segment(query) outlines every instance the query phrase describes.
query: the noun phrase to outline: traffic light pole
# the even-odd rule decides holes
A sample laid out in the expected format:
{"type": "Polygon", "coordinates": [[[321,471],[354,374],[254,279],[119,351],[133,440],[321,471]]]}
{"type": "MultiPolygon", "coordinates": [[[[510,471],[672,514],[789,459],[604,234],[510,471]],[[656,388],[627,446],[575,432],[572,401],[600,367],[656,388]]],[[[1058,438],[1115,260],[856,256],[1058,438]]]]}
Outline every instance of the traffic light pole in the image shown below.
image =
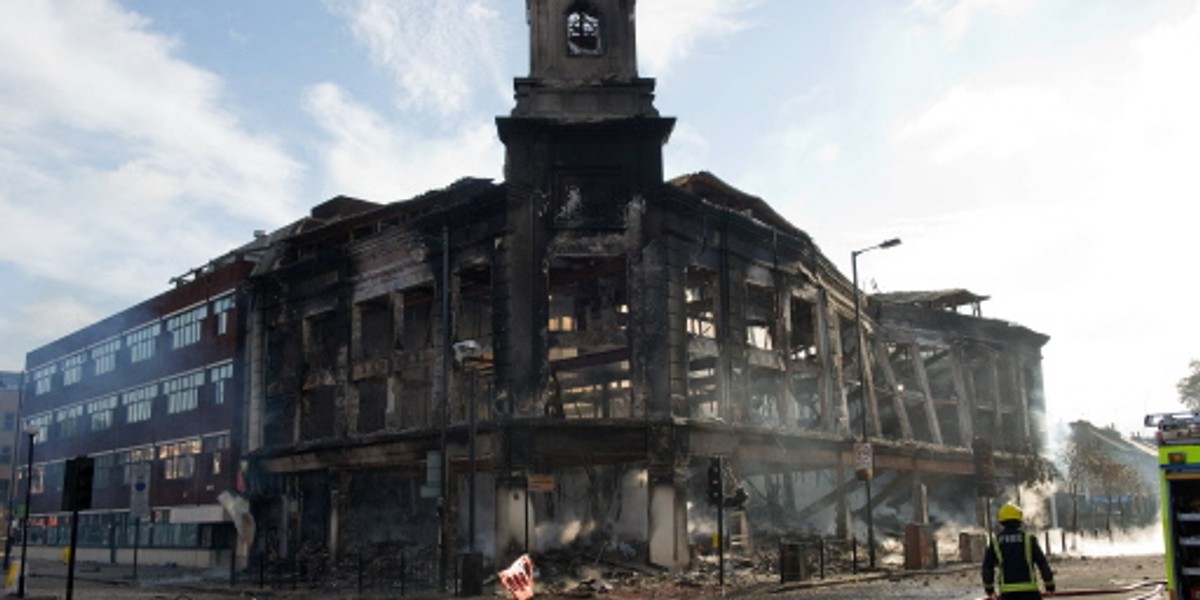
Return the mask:
{"type": "Polygon", "coordinates": [[[74,578],[75,570],[79,515],[79,510],[76,506],[71,513],[71,531],[68,562],[68,572],[66,588],[66,600],[72,600],[73,596],[74,578]]]}

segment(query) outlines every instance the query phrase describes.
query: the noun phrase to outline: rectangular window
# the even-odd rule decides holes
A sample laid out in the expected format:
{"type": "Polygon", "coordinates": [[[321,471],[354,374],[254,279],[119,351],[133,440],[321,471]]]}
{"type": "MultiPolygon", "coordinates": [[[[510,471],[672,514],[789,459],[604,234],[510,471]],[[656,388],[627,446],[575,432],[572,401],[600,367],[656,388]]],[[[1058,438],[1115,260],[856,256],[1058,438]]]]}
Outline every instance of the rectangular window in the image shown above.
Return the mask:
{"type": "Polygon", "coordinates": [[[229,312],[234,306],[234,296],[232,294],[213,301],[213,312],[217,319],[217,335],[225,335],[228,331],[228,324],[229,312]]]}
{"type": "Polygon", "coordinates": [[[63,363],[63,387],[72,385],[79,382],[82,376],[83,365],[86,359],[85,354],[81,352],[66,359],[63,363]]]}
{"type": "Polygon", "coordinates": [[[34,371],[33,376],[35,387],[35,395],[42,395],[51,391],[53,378],[57,371],[57,365],[52,364],[34,371]]]}
{"type": "Polygon", "coordinates": [[[94,467],[93,486],[97,489],[102,489],[108,487],[111,480],[111,474],[116,465],[117,455],[109,451],[109,453],[98,455],[94,457],[94,467]]]}
{"type": "Polygon", "coordinates": [[[178,349],[198,342],[201,337],[201,325],[203,320],[207,315],[207,305],[202,305],[167,319],[167,329],[171,336],[172,349],[178,349]]]}
{"type": "Polygon", "coordinates": [[[35,494],[42,494],[45,490],[45,465],[34,465],[29,485],[30,493],[35,494]]]}
{"type": "Polygon", "coordinates": [[[126,423],[134,423],[149,420],[152,416],[152,402],[158,395],[158,384],[155,383],[121,394],[121,403],[126,409],[126,423]]]}
{"type": "Polygon", "coordinates": [[[222,460],[229,447],[229,433],[222,433],[213,435],[206,435],[203,439],[202,452],[211,456],[211,475],[219,475],[223,473],[222,460]]]}
{"type": "Polygon", "coordinates": [[[55,421],[58,428],[58,437],[64,439],[72,437],[82,432],[81,424],[84,414],[84,407],[81,403],[73,406],[68,407],[55,411],[55,421]]]}
{"type": "Polygon", "coordinates": [[[231,362],[220,366],[214,367],[209,370],[209,378],[213,385],[213,403],[219,405],[225,403],[228,385],[227,380],[232,379],[233,366],[231,362]]]}
{"type": "Polygon", "coordinates": [[[116,362],[116,354],[121,346],[121,341],[119,337],[99,345],[91,350],[91,357],[94,367],[94,375],[100,375],[115,370],[116,362]]]}
{"type": "Polygon", "coordinates": [[[16,413],[5,413],[3,420],[3,431],[11,431],[15,430],[17,417],[16,413]]]}
{"type": "Polygon", "coordinates": [[[34,436],[34,442],[39,444],[47,441],[49,429],[53,422],[53,414],[48,412],[27,419],[26,424],[37,428],[37,432],[34,436]]]}
{"type": "Polygon", "coordinates": [[[153,461],[155,457],[154,447],[150,445],[121,451],[118,458],[123,470],[122,484],[129,485],[132,481],[132,465],[140,463],[153,461]]]}
{"type": "Polygon", "coordinates": [[[153,357],[155,353],[157,338],[161,332],[161,323],[156,323],[143,327],[125,336],[125,345],[130,351],[131,362],[135,363],[143,361],[153,357]]]}
{"type": "Polygon", "coordinates": [[[0,446],[0,464],[8,465],[12,463],[13,457],[13,448],[10,446],[0,446]]]}
{"type": "Polygon", "coordinates": [[[193,476],[195,469],[195,455],[201,451],[201,440],[197,438],[177,442],[164,444],[159,447],[159,458],[163,461],[164,471],[164,478],[169,480],[189,478],[193,476]]]}
{"type": "Polygon", "coordinates": [[[111,397],[93,401],[87,403],[87,413],[90,417],[90,427],[91,431],[98,431],[110,429],[113,423],[113,418],[117,404],[117,396],[109,396],[111,397]]]}
{"type": "Polygon", "coordinates": [[[204,382],[204,371],[199,371],[166,381],[163,386],[163,391],[167,396],[167,414],[174,414],[194,410],[198,404],[198,389],[204,382]]]}

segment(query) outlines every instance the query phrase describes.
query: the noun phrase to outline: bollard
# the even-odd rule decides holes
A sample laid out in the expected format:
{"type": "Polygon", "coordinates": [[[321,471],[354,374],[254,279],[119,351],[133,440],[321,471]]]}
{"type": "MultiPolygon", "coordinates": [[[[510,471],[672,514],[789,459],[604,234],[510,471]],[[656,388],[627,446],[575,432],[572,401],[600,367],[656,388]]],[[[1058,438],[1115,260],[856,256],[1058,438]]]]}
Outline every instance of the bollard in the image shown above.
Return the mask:
{"type": "Polygon", "coordinates": [[[858,560],[857,545],[857,541],[856,537],[851,537],[852,563],[852,573],[857,575],[858,571],[858,560]]]}
{"type": "Polygon", "coordinates": [[[819,559],[819,576],[822,581],[825,577],[826,549],[824,538],[818,537],[819,559]]]}
{"type": "Polygon", "coordinates": [[[786,583],[800,581],[803,579],[803,560],[800,543],[781,539],[779,543],[779,563],[780,583],[786,583]]]}

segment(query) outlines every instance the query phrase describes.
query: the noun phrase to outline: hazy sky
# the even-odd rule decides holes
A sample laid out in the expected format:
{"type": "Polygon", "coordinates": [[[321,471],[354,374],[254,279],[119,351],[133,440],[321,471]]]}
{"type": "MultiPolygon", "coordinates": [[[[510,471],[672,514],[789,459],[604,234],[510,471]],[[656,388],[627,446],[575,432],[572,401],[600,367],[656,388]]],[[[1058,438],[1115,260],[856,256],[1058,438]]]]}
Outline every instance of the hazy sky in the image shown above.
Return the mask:
{"type": "MultiPolygon", "coordinates": [[[[639,0],[639,71],[658,80],[657,107],[679,122],[665,153],[668,177],[703,169],[766,201],[815,239],[825,253],[848,273],[850,251],[898,235],[905,244],[859,258],[864,288],[883,291],[963,287],[990,296],[983,313],[1046,333],[1044,372],[1051,423],[1081,418],[1135,432],[1144,412],[1180,410],[1173,387],[1200,351],[1200,316],[1191,312],[1200,292],[1200,277],[1192,274],[1200,209],[1200,0],[639,0]]],[[[20,370],[26,352],[166,289],[168,280],[250,239],[254,229],[275,229],[337,193],[381,201],[404,199],[467,175],[500,179],[503,154],[492,120],[512,108],[511,78],[529,73],[524,0],[207,0],[203,2],[50,0],[0,5],[0,370],[20,370]]]]}

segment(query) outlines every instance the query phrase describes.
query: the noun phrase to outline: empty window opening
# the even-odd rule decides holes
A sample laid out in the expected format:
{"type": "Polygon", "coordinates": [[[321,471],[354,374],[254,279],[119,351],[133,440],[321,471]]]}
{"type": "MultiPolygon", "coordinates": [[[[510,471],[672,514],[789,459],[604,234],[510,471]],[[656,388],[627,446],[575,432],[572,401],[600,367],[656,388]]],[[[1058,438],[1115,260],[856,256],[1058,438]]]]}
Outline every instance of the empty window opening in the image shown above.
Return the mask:
{"type": "Polygon", "coordinates": [[[691,336],[709,339],[716,339],[715,297],[716,293],[716,278],[714,273],[705,269],[689,268],[687,273],[684,293],[687,313],[687,332],[691,336]]]}
{"type": "Polygon", "coordinates": [[[387,358],[393,350],[394,341],[392,309],[387,295],[356,304],[359,318],[359,337],[357,347],[359,359],[387,358]]]}
{"type": "Polygon", "coordinates": [[[776,302],[774,289],[753,284],[746,284],[746,310],[745,314],[746,342],[751,347],[766,350],[771,350],[775,348],[774,329],[776,318],[776,302]]]}
{"type": "Polygon", "coordinates": [[[433,351],[433,340],[434,290],[432,286],[419,286],[402,291],[403,317],[400,334],[403,356],[398,385],[399,425],[406,428],[432,425],[433,381],[434,366],[436,357],[433,351]]]}
{"type": "Polygon", "coordinates": [[[629,315],[626,292],[626,265],[623,257],[557,257],[551,261],[548,291],[548,358],[552,367],[545,410],[546,416],[558,418],[621,418],[633,416],[630,394],[628,338],[626,331],[629,315]]]}
{"type": "Polygon", "coordinates": [[[817,349],[817,321],[815,317],[816,306],[802,298],[792,296],[790,311],[790,341],[791,359],[806,364],[815,364],[819,361],[817,349]]]}
{"type": "Polygon", "coordinates": [[[362,434],[381,430],[385,428],[385,422],[387,402],[387,379],[383,377],[373,377],[358,381],[356,385],[358,394],[358,414],[357,431],[362,434]]]}
{"type": "Polygon", "coordinates": [[[566,42],[569,55],[574,56],[601,56],[604,51],[601,33],[601,20],[598,11],[588,3],[577,3],[569,9],[566,19],[566,42]]]}

